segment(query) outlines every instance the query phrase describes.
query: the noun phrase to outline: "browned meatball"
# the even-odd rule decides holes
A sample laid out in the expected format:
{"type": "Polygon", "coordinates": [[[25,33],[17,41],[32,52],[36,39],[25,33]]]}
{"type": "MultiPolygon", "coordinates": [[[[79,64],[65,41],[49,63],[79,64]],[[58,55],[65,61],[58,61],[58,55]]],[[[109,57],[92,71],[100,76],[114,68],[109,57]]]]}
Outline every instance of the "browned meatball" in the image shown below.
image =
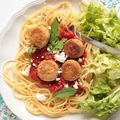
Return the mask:
{"type": "Polygon", "coordinates": [[[30,34],[31,43],[35,45],[40,48],[41,48],[45,47],[48,43],[49,42],[50,34],[47,28],[43,26],[38,27],[33,29],[32,30],[30,34]]]}
{"type": "Polygon", "coordinates": [[[65,80],[70,81],[74,81],[80,77],[81,67],[77,61],[73,60],[67,60],[62,66],[62,76],[65,80]]]}
{"type": "Polygon", "coordinates": [[[38,75],[40,79],[44,81],[49,82],[56,80],[58,73],[58,66],[54,61],[50,60],[42,60],[44,61],[40,62],[40,64],[39,64],[37,69],[38,71],[38,75]]]}
{"type": "Polygon", "coordinates": [[[82,56],[84,52],[84,48],[83,44],[80,40],[76,39],[71,39],[67,41],[64,46],[64,50],[67,56],[71,58],[78,58],[82,56]]]}

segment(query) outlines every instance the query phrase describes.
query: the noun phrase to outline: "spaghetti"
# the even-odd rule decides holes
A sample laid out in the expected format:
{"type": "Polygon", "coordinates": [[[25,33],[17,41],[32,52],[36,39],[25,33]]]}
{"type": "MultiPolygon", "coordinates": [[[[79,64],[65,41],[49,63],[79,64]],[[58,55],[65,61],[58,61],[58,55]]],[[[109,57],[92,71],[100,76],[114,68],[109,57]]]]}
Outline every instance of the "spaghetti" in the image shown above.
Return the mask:
{"type": "Polygon", "coordinates": [[[29,76],[22,74],[22,71],[25,71],[27,67],[29,67],[31,63],[30,59],[30,55],[26,52],[26,48],[30,47],[32,44],[30,40],[30,34],[33,29],[37,27],[44,26],[48,28],[54,20],[56,18],[61,19],[60,26],[64,25],[67,30],[71,26],[77,26],[78,24],[78,13],[74,12],[73,12],[71,4],[68,2],[62,2],[56,6],[52,6],[48,5],[39,10],[31,16],[27,18],[21,29],[20,34],[20,48],[18,52],[14,61],[9,61],[3,65],[3,74],[6,82],[11,86],[14,91],[15,96],[19,99],[23,100],[25,104],[28,111],[33,114],[36,115],[44,114],[52,117],[56,117],[61,116],[65,114],[72,113],[78,113],[80,112],[80,108],[79,103],[86,98],[89,92],[90,88],[90,83],[92,80],[92,73],[90,73],[89,69],[90,66],[88,65],[92,60],[91,48],[92,46],[86,43],[84,44],[86,55],[85,62],[83,66],[82,67],[81,73],[79,81],[81,82],[81,85],[84,90],[84,92],[82,92],[78,95],[76,96],[72,96],[66,99],[56,99],[52,102],[51,99],[54,93],[53,93],[47,88],[42,86],[39,82],[32,79],[29,76]],[[35,94],[44,94],[46,98],[44,101],[40,101],[36,98],[35,94]]]}

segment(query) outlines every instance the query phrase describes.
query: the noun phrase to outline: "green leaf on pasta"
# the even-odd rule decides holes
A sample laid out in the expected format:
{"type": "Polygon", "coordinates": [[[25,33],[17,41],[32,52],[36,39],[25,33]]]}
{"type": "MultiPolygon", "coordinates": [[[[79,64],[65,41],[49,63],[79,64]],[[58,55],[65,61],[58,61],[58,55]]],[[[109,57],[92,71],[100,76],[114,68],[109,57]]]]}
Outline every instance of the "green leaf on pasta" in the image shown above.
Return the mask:
{"type": "Polygon", "coordinates": [[[53,97],[53,100],[57,99],[55,98],[65,99],[72,96],[76,93],[77,90],[74,88],[68,87],[70,88],[64,88],[61,90],[55,93],[53,97]]]}
{"type": "Polygon", "coordinates": [[[50,41],[49,48],[51,52],[55,51],[59,49],[62,49],[64,44],[65,43],[67,39],[65,39],[59,40],[59,32],[60,34],[59,27],[59,23],[57,19],[55,19],[51,25],[50,36],[50,41]]]}

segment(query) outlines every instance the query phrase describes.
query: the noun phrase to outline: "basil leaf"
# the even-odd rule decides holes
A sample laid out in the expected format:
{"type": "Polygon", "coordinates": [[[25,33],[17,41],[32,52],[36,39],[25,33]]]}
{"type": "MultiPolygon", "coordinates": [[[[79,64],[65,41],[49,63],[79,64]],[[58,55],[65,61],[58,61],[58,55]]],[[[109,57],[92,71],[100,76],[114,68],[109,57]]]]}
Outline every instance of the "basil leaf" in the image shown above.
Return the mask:
{"type": "Polygon", "coordinates": [[[59,37],[60,30],[59,32],[59,24],[57,19],[55,19],[51,25],[50,36],[50,41],[49,48],[51,52],[56,51],[58,49],[62,49],[64,44],[65,43],[67,39],[65,39],[59,40],[58,36],[59,37]]]}
{"type": "Polygon", "coordinates": [[[68,87],[70,88],[63,88],[63,89],[59,91],[54,94],[53,99],[54,100],[57,98],[65,99],[69,97],[74,95],[75,94],[77,90],[74,88],[68,87]]]}
{"type": "Polygon", "coordinates": [[[59,41],[58,41],[55,47],[55,49],[57,49],[62,48],[67,39],[63,39],[59,41]]]}
{"type": "Polygon", "coordinates": [[[37,47],[33,45],[29,47],[27,51],[29,55],[30,54],[31,54],[35,52],[37,48],[37,47]]]}
{"type": "Polygon", "coordinates": [[[59,25],[58,21],[57,20],[56,18],[51,25],[50,38],[50,43],[54,45],[56,41],[57,42],[58,41],[59,31],[58,27],[59,25]]]}

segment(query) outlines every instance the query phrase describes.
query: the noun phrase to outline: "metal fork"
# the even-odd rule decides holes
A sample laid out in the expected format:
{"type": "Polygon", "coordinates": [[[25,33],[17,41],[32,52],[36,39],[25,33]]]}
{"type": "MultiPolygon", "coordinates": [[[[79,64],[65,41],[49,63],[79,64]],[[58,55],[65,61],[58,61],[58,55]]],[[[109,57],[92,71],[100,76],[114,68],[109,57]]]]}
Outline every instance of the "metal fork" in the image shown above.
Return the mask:
{"type": "Polygon", "coordinates": [[[105,44],[93,39],[88,37],[84,35],[79,32],[77,32],[77,36],[81,38],[83,39],[81,40],[85,40],[84,41],[89,43],[97,47],[106,52],[111,54],[115,57],[120,60],[120,50],[116,48],[114,48],[105,44]]]}

